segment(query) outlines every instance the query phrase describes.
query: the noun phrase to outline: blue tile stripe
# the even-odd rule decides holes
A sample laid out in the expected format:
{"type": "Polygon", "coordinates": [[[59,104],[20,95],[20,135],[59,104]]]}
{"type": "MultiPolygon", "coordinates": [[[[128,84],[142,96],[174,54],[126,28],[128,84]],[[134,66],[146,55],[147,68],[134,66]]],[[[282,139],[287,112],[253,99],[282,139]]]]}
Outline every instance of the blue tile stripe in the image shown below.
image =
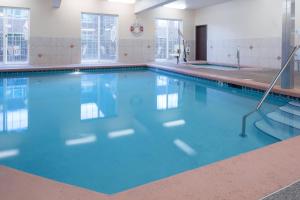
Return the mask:
{"type": "MultiPolygon", "coordinates": [[[[263,95],[264,90],[257,89],[245,86],[238,85],[210,79],[196,76],[197,75],[190,75],[184,74],[167,69],[163,69],[157,68],[153,66],[123,66],[121,65],[117,67],[106,66],[98,68],[96,67],[76,67],[69,69],[32,69],[18,72],[14,71],[0,71],[0,78],[9,78],[19,76],[30,75],[35,74],[33,75],[50,74],[48,73],[55,74],[63,74],[67,73],[80,71],[81,72],[114,72],[118,71],[139,70],[149,70],[153,72],[163,73],[167,75],[174,76],[182,78],[189,80],[197,81],[201,81],[201,83],[206,83],[213,84],[218,87],[223,87],[239,89],[244,91],[249,94],[258,95],[263,95]]],[[[273,97],[292,100],[295,101],[300,101],[300,98],[271,92],[270,94],[272,98],[273,97]]]]}

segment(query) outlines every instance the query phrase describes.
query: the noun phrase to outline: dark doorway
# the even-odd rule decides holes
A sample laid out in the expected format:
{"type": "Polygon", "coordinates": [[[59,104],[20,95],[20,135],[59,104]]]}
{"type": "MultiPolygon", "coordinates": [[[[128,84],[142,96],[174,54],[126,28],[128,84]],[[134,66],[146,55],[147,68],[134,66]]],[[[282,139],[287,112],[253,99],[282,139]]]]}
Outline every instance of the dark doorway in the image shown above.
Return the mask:
{"type": "Polygon", "coordinates": [[[206,61],[207,59],[207,25],[199,25],[201,26],[196,26],[196,60],[201,60],[206,61]]]}

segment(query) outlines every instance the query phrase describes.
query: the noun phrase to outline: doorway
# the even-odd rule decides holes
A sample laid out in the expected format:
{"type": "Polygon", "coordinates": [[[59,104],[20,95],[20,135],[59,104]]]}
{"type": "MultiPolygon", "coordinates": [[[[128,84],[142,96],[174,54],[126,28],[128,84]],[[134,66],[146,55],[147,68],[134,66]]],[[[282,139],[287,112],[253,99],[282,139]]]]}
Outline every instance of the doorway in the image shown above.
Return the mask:
{"type": "Polygon", "coordinates": [[[196,60],[200,60],[205,61],[207,60],[207,25],[199,25],[201,26],[196,26],[196,60]]]}

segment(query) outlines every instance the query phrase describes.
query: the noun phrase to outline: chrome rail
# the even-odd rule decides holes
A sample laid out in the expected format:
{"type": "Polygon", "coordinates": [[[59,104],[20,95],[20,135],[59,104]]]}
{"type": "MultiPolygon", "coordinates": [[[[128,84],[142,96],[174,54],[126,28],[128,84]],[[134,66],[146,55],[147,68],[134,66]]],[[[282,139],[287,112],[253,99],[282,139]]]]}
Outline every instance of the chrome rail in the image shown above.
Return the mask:
{"type": "Polygon", "coordinates": [[[273,79],[269,87],[264,94],[262,98],[257,105],[255,109],[255,110],[252,111],[243,116],[242,123],[242,132],[239,136],[246,137],[246,122],[248,117],[254,113],[260,110],[260,109],[267,98],[271,92],[275,85],[278,80],[282,74],[288,66],[289,64],[292,60],[298,49],[300,49],[300,44],[299,46],[295,46],[286,63],[276,75],[273,79]]]}
{"type": "Polygon", "coordinates": [[[238,69],[240,69],[240,49],[238,46],[237,51],[237,61],[238,69]]]}

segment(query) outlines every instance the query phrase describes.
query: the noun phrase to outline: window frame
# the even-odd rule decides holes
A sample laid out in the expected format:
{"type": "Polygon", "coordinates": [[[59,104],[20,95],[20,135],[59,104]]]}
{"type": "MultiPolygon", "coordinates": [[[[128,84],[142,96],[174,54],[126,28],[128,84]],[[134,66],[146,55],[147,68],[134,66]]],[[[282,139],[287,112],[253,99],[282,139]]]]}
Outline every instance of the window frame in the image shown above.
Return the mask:
{"type": "MultiPolygon", "coordinates": [[[[179,22],[179,26],[182,34],[184,34],[183,31],[183,19],[179,19],[165,18],[156,18],[155,21],[155,61],[161,61],[174,60],[175,58],[170,57],[169,50],[169,25],[167,26],[168,32],[167,30],[166,53],[166,58],[157,58],[156,55],[157,48],[156,44],[157,40],[157,22],[160,20],[167,21],[167,23],[176,21],[179,22]]],[[[178,43],[182,52],[183,48],[181,45],[181,38],[179,35],[179,43],[178,43]]]]}
{"type": "Polygon", "coordinates": [[[81,11],[80,20],[80,25],[81,43],[81,48],[80,52],[81,58],[81,62],[82,64],[93,63],[114,63],[118,61],[119,57],[119,15],[115,14],[100,13],[82,12],[81,11]],[[97,59],[91,59],[87,60],[83,59],[82,50],[82,35],[83,37],[82,28],[83,30],[82,23],[82,15],[92,15],[97,16],[97,20],[98,26],[97,25],[98,30],[97,31],[97,35],[98,39],[97,44],[98,49],[97,54],[97,59]],[[108,59],[101,59],[100,52],[101,51],[99,47],[101,46],[100,31],[101,26],[100,19],[101,16],[107,16],[116,17],[116,52],[115,59],[110,60],[108,59]]]}
{"type": "Polygon", "coordinates": [[[4,16],[2,16],[3,18],[3,39],[2,44],[3,52],[3,58],[0,62],[1,65],[28,65],[30,62],[30,54],[31,44],[30,46],[31,40],[31,35],[30,37],[31,31],[31,10],[30,8],[22,7],[4,6],[0,6],[0,9],[3,9],[3,12],[4,16]],[[6,36],[8,33],[7,29],[5,27],[6,25],[5,21],[7,22],[8,18],[5,14],[4,9],[12,9],[27,10],[28,12],[27,20],[28,26],[28,33],[27,31],[28,36],[27,52],[26,57],[27,55],[27,60],[25,61],[19,61],[9,62],[7,58],[8,45],[8,41],[6,36]]]}

